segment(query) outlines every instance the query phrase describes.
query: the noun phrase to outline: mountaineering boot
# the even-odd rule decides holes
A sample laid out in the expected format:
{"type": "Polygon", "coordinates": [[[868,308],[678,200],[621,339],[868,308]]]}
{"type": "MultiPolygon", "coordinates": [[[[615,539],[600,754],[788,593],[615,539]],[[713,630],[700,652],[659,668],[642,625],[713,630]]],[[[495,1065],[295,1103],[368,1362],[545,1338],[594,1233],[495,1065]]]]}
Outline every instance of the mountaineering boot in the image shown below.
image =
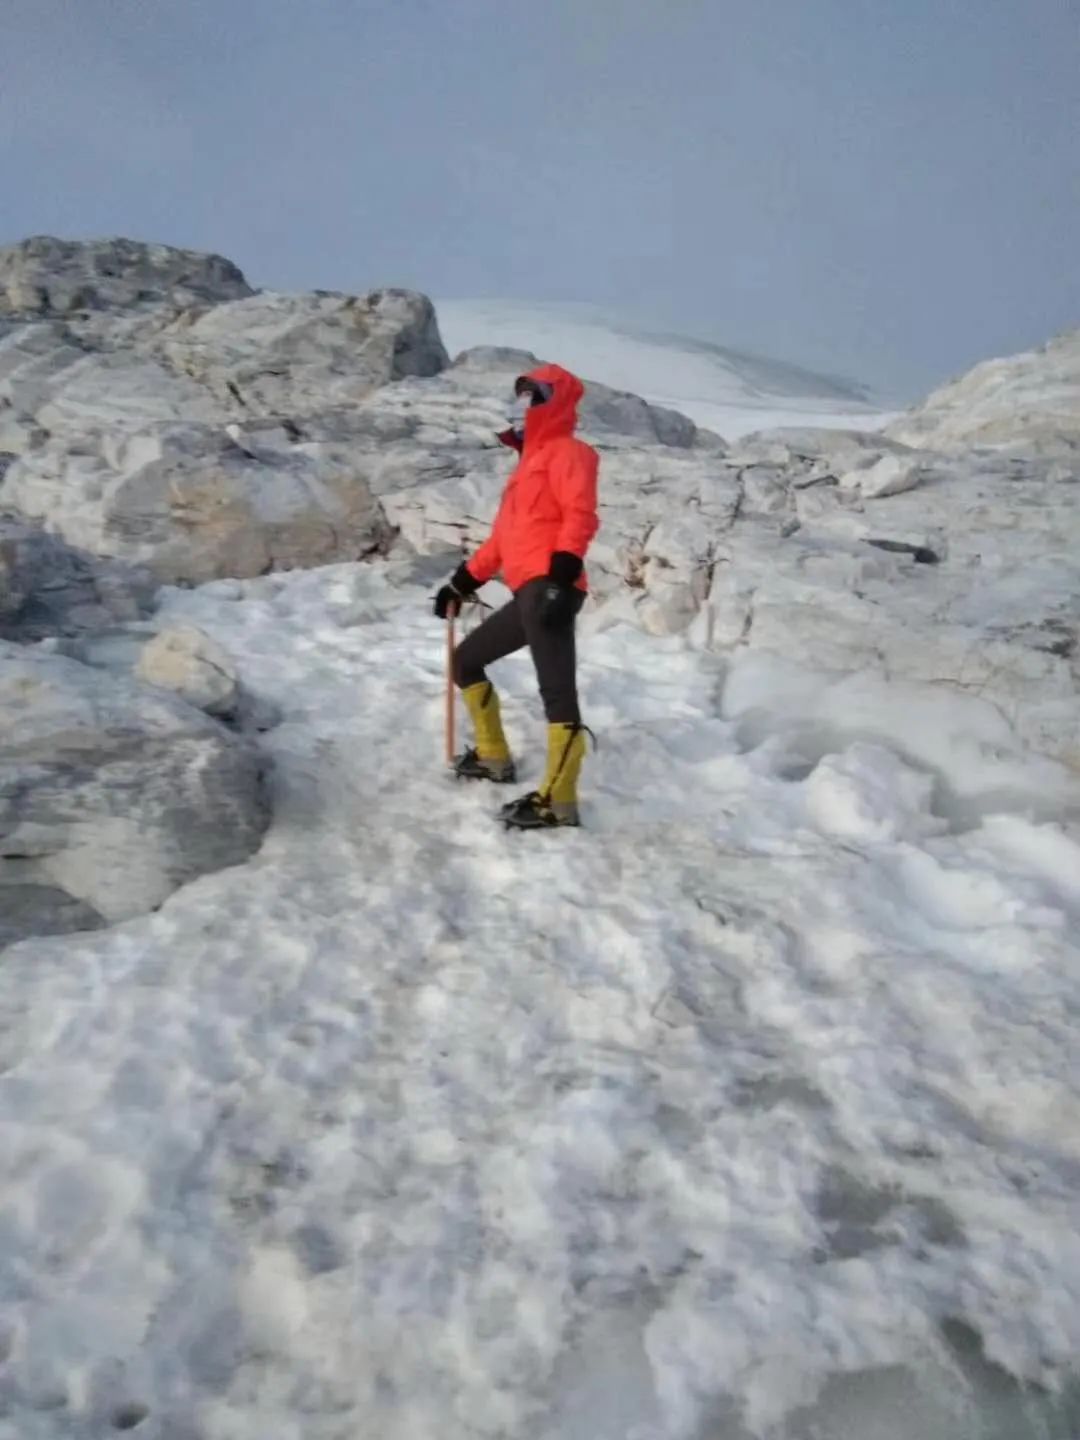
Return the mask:
{"type": "Polygon", "coordinates": [[[586,730],[582,725],[561,723],[548,725],[548,755],[546,772],[541,788],[502,808],[501,817],[508,827],[523,829],[536,829],[579,825],[577,783],[586,748],[586,730]]]}
{"type": "Polygon", "coordinates": [[[473,723],[476,745],[454,759],[453,772],[458,778],[485,779],[498,783],[511,783],[516,777],[516,771],[502,727],[498,696],[490,682],[485,681],[463,688],[462,694],[473,723]]]}

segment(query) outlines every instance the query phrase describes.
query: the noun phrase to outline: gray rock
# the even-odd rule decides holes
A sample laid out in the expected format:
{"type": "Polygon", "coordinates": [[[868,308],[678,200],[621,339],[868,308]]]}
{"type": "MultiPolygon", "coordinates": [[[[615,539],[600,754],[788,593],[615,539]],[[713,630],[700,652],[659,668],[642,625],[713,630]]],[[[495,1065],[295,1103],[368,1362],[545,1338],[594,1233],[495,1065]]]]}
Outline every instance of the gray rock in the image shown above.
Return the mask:
{"type": "Polygon", "coordinates": [[[0,638],[30,643],[51,636],[76,636],[136,620],[150,611],[156,586],[146,571],[102,560],[90,554],[72,549],[57,537],[23,521],[0,515],[0,638]]]}
{"type": "Polygon", "coordinates": [[[125,919],[159,906],[176,887],[198,876],[245,860],[257,849],[268,822],[259,755],[249,744],[176,697],[67,658],[0,643],[0,898],[9,940],[20,934],[73,929],[125,919]]]}
{"type": "MultiPolygon", "coordinates": [[[[601,490],[604,525],[590,552],[588,566],[594,592],[603,599],[618,593],[642,624],[661,633],[684,627],[706,591],[711,546],[737,514],[740,489],[736,473],[725,465],[723,451],[690,443],[662,444],[656,407],[590,382],[587,387],[580,434],[603,451],[601,490]],[[678,512],[678,521],[657,525],[670,512],[678,512]]],[[[365,439],[363,466],[369,485],[404,541],[421,554],[473,547],[485,536],[514,457],[494,439],[505,426],[505,404],[513,377],[535,363],[529,353],[488,348],[466,352],[443,374],[428,382],[406,381],[375,391],[355,412],[356,435],[366,415],[377,414],[384,426],[391,415],[403,421],[399,439],[371,446],[365,439]]],[[[689,431],[676,438],[690,442],[689,431]]]]}
{"type": "Polygon", "coordinates": [[[248,578],[276,568],[287,569],[357,558],[385,546],[391,538],[384,514],[351,456],[330,445],[314,444],[256,451],[236,442],[222,429],[208,425],[160,425],[147,430],[58,443],[20,459],[8,473],[4,499],[25,516],[61,533],[71,545],[145,568],[160,582],[198,583],[220,577],[248,578]]]}
{"type": "Polygon", "coordinates": [[[194,626],[175,626],[162,631],[143,647],[136,668],[136,676],[144,682],[173,692],[187,703],[212,715],[227,717],[236,715],[240,705],[240,685],[233,662],[219,644],[203,631],[194,626]]]}
{"type": "Polygon", "coordinates": [[[581,418],[585,431],[612,431],[622,439],[679,448],[693,448],[700,433],[692,420],[676,411],[649,403],[635,395],[615,390],[595,382],[589,382],[581,409],[581,418]]]}
{"type": "Polygon", "coordinates": [[[0,948],[32,935],[58,935],[103,928],[107,922],[93,907],[73,897],[57,887],[21,879],[19,862],[6,860],[0,855],[0,948]]]}
{"type": "Polygon", "coordinates": [[[404,290],[382,290],[359,296],[325,293],[290,295],[265,293],[230,304],[220,305],[189,322],[183,321],[160,339],[159,354],[170,370],[204,386],[222,415],[245,420],[282,416],[297,418],[356,403],[373,389],[408,376],[436,376],[449,362],[438,332],[433,306],[426,297],[404,290]]]}
{"type": "MultiPolygon", "coordinates": [[[[481,517],[504,476],[508,457],[494,445],[510,380],[537,362],[527,351],[487,350],[467,353],[449,370],[430,302],[408,291],[384,290],[365,296],[230,293],[236,279],[181,253],[142,247],[103,254],[99,248],[29,242],[8,257],[15,276],[46,276],[57,265],[57,304],[0,337],[0,441],[9,431],[12,461],[2,484],[5,504],[81,550],[147,568],[157,580],[186,583],[355,558],[387,548],[400,525],[423,548],[463,538],[452,487],[466,486],[481,517]],[[109,302],[127,294],[128,309],[74,311],[65,287],[73,274],[96,273],[108,269],[109,302]],[[420,527],[413,496],[427,491],[420,527]]],[[[583,433],[607,452],[683,452],[722,445],[678,414],[598,384],[589,384],[582,410],[583,433]]],[[[697,473],[686,468],[686,489],[697,491],[697,473]]]]}
{"type": "Polygon", "coordinates": [[[453,361],[453,370],[458,371],[476,370],[482,373],[500,372],[513,377],[526,373],[541,364],[539,357],[529,350],[500,346],[485,346],[472,347],[458,354],[453,361]]]}
{"type": "Polygon", "coordinates": [[[16,456],[43,440],[33,414],[52,394],[57,376],[89,353],[65,325],[52,321],[22,324],[0,320],[0,447],[16,456]]]}
{"type": "MultiPolygon", "coordinates": [[[[428,299],[400,289],[362,295],[252,295],[238,270],[217,258],[119,241],[106,244],[30,241],[0,253],[0,280],[9,313],[34,316],[26,325],[0,320],[0,449],[11,457],[2,480],[4,505],[84,551],[148,568],[159,581],[193,582],[354,558],[385,547],[393,535],[364,475],[387,435],[375,412],[367,412],[368,435],[351,435],[348,417],[372,390],[407,377],[434,375],[448,364],[428,299]],[[89,275],[105,287],[80,297],[90,308],[76,309],[72,295],[89,275]]],[[[411,425],[390,418],[391,429],[408,434],[411,425]]]]}
{"type": "Polygon", "coordinates": [[[67,315],[80,311],[127,308],[132,305],[168,304],[177,308],[218,303],[252,294],[239,268],[221,256],[123,239],[71,241],[40,235],[0,250],[0,315],[40,316],[67,315]]]}
{"type": "Polygon", "coordinates": [[[883,456],[870,466],[846,472],[839,480],[841,488],[857,490],[862,499],[884,498],[913,489],[920,483],[926,472],[926,467],[917,459],[906,459],[893,454],[883,456]]]}

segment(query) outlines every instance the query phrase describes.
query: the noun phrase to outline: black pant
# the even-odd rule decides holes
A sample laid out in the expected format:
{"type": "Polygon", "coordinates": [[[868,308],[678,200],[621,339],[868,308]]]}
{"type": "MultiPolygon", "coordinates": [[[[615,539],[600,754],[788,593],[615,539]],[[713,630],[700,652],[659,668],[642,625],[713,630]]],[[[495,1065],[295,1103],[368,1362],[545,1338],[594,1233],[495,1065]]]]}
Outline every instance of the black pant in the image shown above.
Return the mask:
{"type": "MultiPolygon", "coordinates": [[[[532,654],[548,723],[580,724],[576,683],[575,622],[552,628],[541,625],[538,616],[540,603],[547,580],[542,578],[529,582],[515,593],[511,602],[490,616],[461,642],[455,653],[455,681],[462,688],[485,682],[485,666],[528,645],[532,654]]],[[[585,594],[578,591],[577,607],[579,611],[585,594]]]]}

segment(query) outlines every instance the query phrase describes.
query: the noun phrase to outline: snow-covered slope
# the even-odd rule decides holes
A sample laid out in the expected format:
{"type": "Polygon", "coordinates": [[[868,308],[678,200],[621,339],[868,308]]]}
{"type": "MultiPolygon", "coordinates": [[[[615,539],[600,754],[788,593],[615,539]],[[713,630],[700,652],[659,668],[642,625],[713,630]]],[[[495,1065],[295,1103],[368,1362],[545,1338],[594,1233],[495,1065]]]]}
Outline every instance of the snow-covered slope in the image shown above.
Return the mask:
{"type": "Polygon", "coordinates": [[[1080,451],[1080,328],[1061,334],[1039,349],[986,361],[935,391],[919,406],[890,425],[888,435],[906,445],[951,451],[977,446],[1066,455],[1080,451]]]}
{"type": "Polygon", "coordinates": [[[677,409],[702,426],[731,439],[763,428],[787,425],[825,425],[842,428],[876,429],[890,417],[861,387],[776,361],[767,360],[685,337],[650,332],[626,324],[590,306],[482,300],[443,300],[436,302],[441,333],[451,355],[476,346],[499,346],[529,349],[545,360],[556,360],[590,379],[637,394],[652,402],[677,409]]]}
{"type": "MultiPolygon", "coordinates": [[[[442,637],[427,608],[436,565],[391,560],[170,592],[162,619],[204,626],[237,660],[244,685],[283,716],[264,741],[274,763],[274,829],[255,861],[186,886],[155,914],[91,936],[31,940],[6,952],[0,969],[4,1109],[0,1185],[0,1434],[7,1440],[92,1440],[133,1424],[152,1440],[867,1440],[1065,1440],[1064,1402],[1010,1381],[1062,1382],[1080,1354],[1080,1258],[1075,1205],[1080,1149],[1075,1005],[1080,956],[1080,832],[1062,819],[1068,781],[1049,761],[1012,765],[1013,800],[964,828],[932,772],[901,757],[888,735],[924,728],[930,743],[983,749],[985,800],[995,801],[994,735],[974,698],[955,693],[905,706],[903,691],[879,690],[876,742],[866,686],[781,698],[790,721],[746,723],[766,696],[755,657],[743,655],[721,708],[719,658],[624,626],[583,638],[583,702],[602,739],[586,770],[587,830],[553,836],[506,836],[491,818],[498,795],[450,782],[440,768],[442,637]]],[[[530,661],[518,656],[498,668],[526,784],[536,777],[541,734],[530,661]]]]}

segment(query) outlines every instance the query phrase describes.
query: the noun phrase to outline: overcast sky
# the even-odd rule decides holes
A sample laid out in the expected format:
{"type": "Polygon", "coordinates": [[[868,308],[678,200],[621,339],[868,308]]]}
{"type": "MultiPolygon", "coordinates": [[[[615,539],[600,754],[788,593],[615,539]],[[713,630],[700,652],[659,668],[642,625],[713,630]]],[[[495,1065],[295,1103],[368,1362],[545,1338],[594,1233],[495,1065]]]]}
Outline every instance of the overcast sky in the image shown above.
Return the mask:
{"type": "Polygon", "coordinates": [[[591,301],[660,325],[914,393],[988,355],[1022,349],[1080,321],[1080,0],[0,0],[0,244],[40,232],[76,237],[118,233],[220,251],[239,263],[253,283],[282,288],[420,287],[433,295],[591,301]]]}

